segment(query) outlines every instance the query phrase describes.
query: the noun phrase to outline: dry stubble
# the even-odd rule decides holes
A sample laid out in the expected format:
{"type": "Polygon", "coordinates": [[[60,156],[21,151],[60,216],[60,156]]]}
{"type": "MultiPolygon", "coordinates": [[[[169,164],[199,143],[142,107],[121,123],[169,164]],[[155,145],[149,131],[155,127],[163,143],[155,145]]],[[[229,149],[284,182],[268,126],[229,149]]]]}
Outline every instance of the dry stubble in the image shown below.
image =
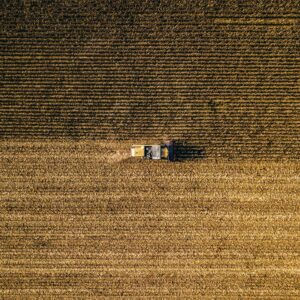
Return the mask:
{"type": "Polygon", "coordinates": [[[57,141],[31,142],[11,141],[1,143],[1,207],[0,286],[2,295],[75,295],[180,296],[272,297],[300,297],[299,274],[300,261],[299,256],[299,168],[299,162],[265,162],[243,161],[236,162],[203,160],[178,163],[150,162],[128,159],[119,160],[119,154],[127,156],[126,148],[131,144],[114,143],[57,141]]]}

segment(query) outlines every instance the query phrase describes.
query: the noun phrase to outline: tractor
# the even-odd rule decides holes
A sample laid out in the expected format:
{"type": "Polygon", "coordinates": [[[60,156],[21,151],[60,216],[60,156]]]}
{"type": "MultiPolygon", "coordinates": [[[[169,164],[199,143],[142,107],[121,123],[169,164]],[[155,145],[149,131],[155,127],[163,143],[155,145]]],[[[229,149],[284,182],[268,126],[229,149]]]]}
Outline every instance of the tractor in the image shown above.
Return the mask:
{"type": "Polygon", "coordinates": [[[175,161],[176,158],[175,143],[174,141],[169,141],[162,144],[154,145],[132,145],[131,150],[131,156],[134,157],[140,157],[146,159],[159,160],[164,159],[162,160],[175,161]]]}

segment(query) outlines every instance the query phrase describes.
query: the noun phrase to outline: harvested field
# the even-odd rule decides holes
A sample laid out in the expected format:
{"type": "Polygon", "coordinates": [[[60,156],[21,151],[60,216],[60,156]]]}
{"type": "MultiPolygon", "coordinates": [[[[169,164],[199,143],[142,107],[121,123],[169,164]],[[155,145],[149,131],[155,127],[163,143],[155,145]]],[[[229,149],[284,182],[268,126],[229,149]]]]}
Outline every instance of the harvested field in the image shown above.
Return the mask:
{"type": "Polygon", "coordinates": [[[7,296],[45,295],[52,296],[181,296],[243,298],[251,296],[257,298],[300,298],[300,251],[299,229],[300,219],[300,164],[296,161],[276,162],[196,160],[175,163],[135,160],[126,157],[126,150],[130,144],[122,143],[55,141],[10,141],[0,143],[0,158],[1,194],[0,295],[7,296]],[[120,161],[118,153],[122,153],[124,159],[120,161]]]}

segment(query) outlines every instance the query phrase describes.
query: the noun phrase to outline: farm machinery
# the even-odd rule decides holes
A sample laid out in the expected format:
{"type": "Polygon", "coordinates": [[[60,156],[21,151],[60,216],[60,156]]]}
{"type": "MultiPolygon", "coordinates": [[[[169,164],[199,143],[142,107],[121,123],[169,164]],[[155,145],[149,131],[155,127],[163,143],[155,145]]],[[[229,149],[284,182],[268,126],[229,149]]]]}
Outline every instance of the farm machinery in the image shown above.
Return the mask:
{"type": "Polygon", "coordinates": [[[140,157],[146,159],[160,160],[161,159],[171,161],[175,161],[176,155],[175,142],[173,141],[169,141],[162,144],[154,145],[132,145],[131,150],[131,156],[134,157],[140,157]]]}

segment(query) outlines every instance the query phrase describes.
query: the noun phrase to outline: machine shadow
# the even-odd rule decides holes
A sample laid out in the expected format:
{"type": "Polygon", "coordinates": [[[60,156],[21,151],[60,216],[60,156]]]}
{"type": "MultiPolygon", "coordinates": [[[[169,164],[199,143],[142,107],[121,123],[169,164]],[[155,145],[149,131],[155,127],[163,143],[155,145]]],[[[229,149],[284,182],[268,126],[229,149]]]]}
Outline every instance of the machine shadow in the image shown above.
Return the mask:
{"type": "Polygon", "coordinates": [[[200,148],[200,147],[188,143],[183,141],[176,141],[176,161],[180,161],[191,160],[201,159],[205,158],[205,150],[200,148]]]}

